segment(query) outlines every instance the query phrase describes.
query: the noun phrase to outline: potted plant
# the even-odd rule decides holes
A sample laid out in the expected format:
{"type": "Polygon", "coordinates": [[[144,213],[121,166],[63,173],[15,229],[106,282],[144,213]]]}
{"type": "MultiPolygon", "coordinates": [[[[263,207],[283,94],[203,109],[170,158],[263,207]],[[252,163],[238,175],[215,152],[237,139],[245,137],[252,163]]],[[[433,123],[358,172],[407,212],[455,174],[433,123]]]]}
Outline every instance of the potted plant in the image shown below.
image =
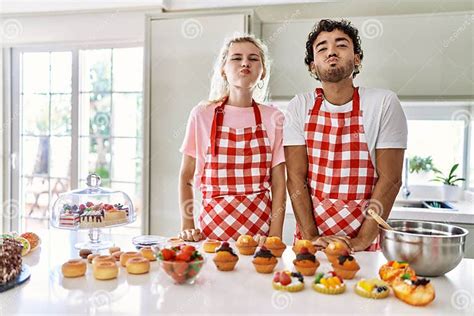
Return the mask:
{"type": "Polygon", "coordinates": [[[413,184],[424,184],[429,181],[430,178],[429,173],[435,169],[431,156],[425,157],[421,157],[415,155],[409,159],[408,168],[409,172],[412,174],[411,179],[413,184]]]}
{"type": "Polygon", "coordinates": [[[439,169],[433,168],[433,170],[437,176],[431,181],[439,182],[443,184],[443,199],[447,201],[458,201],[462,193],[462,189],[456,185],[457,182],[461,182],[466,180],[463,178],[459,178],[455,173],[456,169],[458,168],[459,164],[454,164],[451,169],[447,176],[443,174],[439,169]]]}

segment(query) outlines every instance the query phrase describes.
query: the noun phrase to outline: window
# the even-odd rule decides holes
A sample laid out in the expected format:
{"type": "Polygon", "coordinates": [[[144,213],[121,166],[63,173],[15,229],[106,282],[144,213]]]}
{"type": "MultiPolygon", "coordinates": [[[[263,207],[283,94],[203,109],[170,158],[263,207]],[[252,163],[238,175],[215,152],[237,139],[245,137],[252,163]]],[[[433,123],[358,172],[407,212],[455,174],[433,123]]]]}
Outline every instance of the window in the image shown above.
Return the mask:
{"type": "Polygon", "coordinates": [[[142,129],[143,117],[142,76],[143,49],[138,47],[94,49],[37,50],[17,49],[13,55],[13,88],[13,113],[19,113],[17,123],[13,123],[12,140],[13,153],[18,151],[19,167],[13,171],[12,179],[19,178],[18,184],[13,181],[12,198],[18,201],[20,206],[19,230],[35,230],[48,229],[49,211],[58,194],[76,188],[85,186],[85,179],[92,171],[102,176],[102,186],[115,188],[126,192],[132,199],[137,212],[137,222],[126,226],[125,233],[139,234],[141,230],[143,139],[142,129]]]}
{"type": "MultiPolygon", "coordinates": [[[[447,175],[454,164],[460,164],[455,173],[458,177],[468,178],[468,174],[473,174],[474,165],[468,160],[468,156],[470,140],[472,136],[469,134],[471,106],[468,102],[452,101],[453,102],[445,101],[441,102],[402,102],[408,121],[408,147],[405,155],[411,160],[415,157],[426,159],[430,157],[432,161],[432,166],[447,175]]],[[[431,181],[435,175],[434,171],[421,172],[410,172],[408,182],[409,185],[439,185],[439,183],[431,181]]],[[[470,187],[469,182],[463,183],[458,182],[457,185],[467,188],[470,187]]]]}

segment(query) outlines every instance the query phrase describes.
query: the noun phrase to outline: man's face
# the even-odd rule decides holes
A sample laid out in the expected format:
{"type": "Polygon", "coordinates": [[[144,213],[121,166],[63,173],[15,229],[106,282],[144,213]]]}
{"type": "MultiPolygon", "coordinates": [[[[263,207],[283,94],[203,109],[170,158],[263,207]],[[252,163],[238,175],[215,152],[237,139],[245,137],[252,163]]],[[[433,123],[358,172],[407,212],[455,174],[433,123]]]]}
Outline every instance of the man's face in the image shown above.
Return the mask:
{"type": "Polygon", "coordinates": [[[313,50],[314,60],[311,65],[312,71],[323,81],[335,83],[347,78],[351,77],[356,65],[360,65],[360,56],[355,54],[354,53],[354,47],[352,41],[349,36],[339,29],[336,29],[331,32],[321,32],[313,43],[313,50]]]}

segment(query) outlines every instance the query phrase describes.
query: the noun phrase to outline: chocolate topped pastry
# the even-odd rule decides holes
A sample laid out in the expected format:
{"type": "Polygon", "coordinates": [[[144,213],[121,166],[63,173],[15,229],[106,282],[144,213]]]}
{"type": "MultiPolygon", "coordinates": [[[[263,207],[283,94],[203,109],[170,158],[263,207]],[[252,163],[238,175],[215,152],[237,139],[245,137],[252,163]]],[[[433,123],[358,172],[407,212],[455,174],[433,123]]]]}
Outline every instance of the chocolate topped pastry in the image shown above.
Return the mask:
{"type": "Polygon", "coordinates": [[[217,253],[223,251],[225,251],[229,253],[234,256],[238,256],[234,253],[234,251],[230,246],[228,242],[223,242],[220,247],[219,247],[214,251],[217,253]]]}
{"type": "Polygon", "coordinates": [[[265,258],[271,258],[275,257],[270,250],[269,250],[264,246],[263,246],[259,249],[260,250],[255,253],[254,258],[260,257],[265,258]]]}
{"type": "Polygon", "coordinates": [[[299,253],[297,254],[296,259],[297,261],[308,260],[314,262],[316,261],[315,255],[309,252],[308,248],[304,247],[303,247],[299,253]]]}
{"type": "Polygon", "coordinates": [[[349,255],[342,255],[338,257],[338,261],[340,265],[343,265],[346,260],[351,261],[355,260],[354,259],[354,257],[349,255]]]}

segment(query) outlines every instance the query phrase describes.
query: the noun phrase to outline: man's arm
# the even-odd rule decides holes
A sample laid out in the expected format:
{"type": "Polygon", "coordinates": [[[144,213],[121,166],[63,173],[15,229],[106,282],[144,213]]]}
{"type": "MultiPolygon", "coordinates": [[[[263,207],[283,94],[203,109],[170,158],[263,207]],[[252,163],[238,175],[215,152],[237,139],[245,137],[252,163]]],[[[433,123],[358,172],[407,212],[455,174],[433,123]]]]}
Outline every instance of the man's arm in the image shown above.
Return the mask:
{"type": "Polygon", "coordinates": [[[294,146],[284,146],[287,171],[287,185],[295,217],[303,238],[306,239],[311,240],[318,236],[318,232],[313,214],[313,209],[309,191],[309,187],[307,184],[307,176],[308,168],[307,151],[305,145],[298,145],[294,146]]]}
{"type": "MultiPolygon", "coordinates": [[[[373,191],[371,199],[368,208],[371,208],[385,220],[389,217],[393,204],[401,186],[402,173],[404,156],[404,149],[376,149],[376,160],[378,179],[373,191]]],[[[378,223],[371,217],[367,215],[357,236],[351,240],[351,244],[354,251],[363,251],[372,243],[379,233],[378,223]]]]}

